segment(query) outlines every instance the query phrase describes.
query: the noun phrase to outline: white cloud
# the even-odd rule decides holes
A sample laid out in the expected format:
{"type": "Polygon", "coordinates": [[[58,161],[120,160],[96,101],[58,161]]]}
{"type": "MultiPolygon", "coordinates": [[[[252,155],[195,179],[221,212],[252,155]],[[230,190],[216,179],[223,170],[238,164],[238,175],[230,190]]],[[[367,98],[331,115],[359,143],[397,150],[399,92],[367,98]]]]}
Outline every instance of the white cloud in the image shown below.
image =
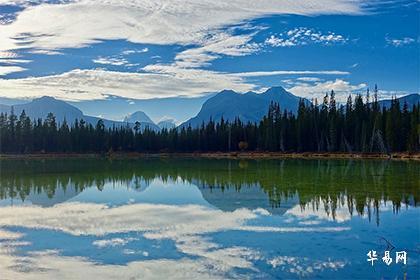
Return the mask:
{"type": "MultiPolygon", "coordinates": [[[[243,92],[254,89],[254,85],[246,83],[239,77],[230,76],[223,73],[197,69],[180,69],[172,66],[158,65],[145,66],[146,73],[135,73],[108,71],[100,69],[88,70],[74,70],[62,74],[42,77],[32,77],[17,79],[0,79],[0,94],[5,97],[15,98],[20,97],[34,98],[46,95],[66,100],[81,100],[104,99],[110,94],[128,98],[141,99],[184,96],[188,97],[201,96],[206,93],[219,91],[222,88],[228,88],[243,92]]],[[[20,69],[10,69],[15,71],[20,69]]]]}
{"type": "Polygon", "coordinates": [[[10,64],[8,65],[22,64],[32,62],[32,60],[20,59],[6,59],[0,58],[0,64],[10,64]]]}
{"type": "Polygon", "coordinates": [[[335,261],[327,260],[325,261],[321,260],[313,261],[306,257],[279,256],[267,261],[267,264],[271,265],[273,268],[282,267],[282,269],[299,276],[299,278],[303,277],[307,277],[317,272],[321,272],[327,269],[336,271],[343,268],[347,265],[347,261],[335,261]]]}
{"type": "Polygon", "coordinates": [[[272,35],[266,39],[265,43],[273,47],[289,47],[293,46],[306,45],[310,43],[316,43],[320,44],[329,45],[340,43],[344,43],[349,40],[342,35],[331,32],[323,33],[319,31],[310,28],[300,27],[288,31],[277,35],[278,36],[272,35]]]}
{"type": "Polygon", "coordinates": [[[298,77],[300,78],[295,79],[299,81],[310,82],[316,82],[321,81],[321,79],[316,77],[298,77]]]}
{"type": "Polygon", "coordinates": [[[301,82],[287,89],[291,92],[296,95],[310,99],[317,98],[319,102],[327,92],[329,93],[332,89],[336,94],[336,100],[340,102],[345,102],[349,94],[366,88],[368,86],[364,83],[353,85],[349,82],[341,79],[334,79],[336,80],[322,81],[311,83],[307,83],[301,82]]]}
{"type": "Polygon", "coordinates": [[[386,40],[387,44],[396,47],[401,47],[407,45],[409,45],[416,42],[416,40],[414,38],[406,37],[400,39],[396,39],[388,38],[387,36],[386,40]]]}
{"type": "Polygon", "coordinates": [[[13,239],[18,239],[22,237],[23,235],[20,233],[4,230],[0,229],[0,240],[13,239]]]}
{"type": "Polygon", "coordinates": [[[185,68],[186,67],[199,67],[208,65],[210,61],[214,60],[220,57],[220,55],[237,56],[244,56],[256,52],[260,48],[258,44],[249,42],[252,40],[253,34],[241,35],[233,35],[224,32],[222,33],[216,34],[202,42],[203,47],[191,48],[186,50],[176,55],[175,59],[174,66],[185,68]]]}
{"type": "Polygon", "coordinates": [[[17,58],[20,56],[17,53],[13,52],[4,51],[0,51],[0,58],[3,59],[12,59],[17,58]]]}
{"type": "MultiPolygon", "coordinates": [[[[329,198],[326,200],[316,200],[305,204],[304,207],[301,205],[297,205],[287,210],[285,215],[298,220],[300,225],[315,225],[327,221],[333,221],[337,223],[343,223],[351,220],[353,214],[350,214],[348,201],[349,201],[347,196],[342,196],[338,202],[333,198],[329,198]]],[[[381,201],[378,206],[378,211],[392,211],[393,209],[392,203],[388,201],[381,201]]],[[[367,202],[368,205],[365,205],[362,217],[367,218],[369,213],[368,208],[375,208],[374,202],[367,202]]],[[[355,200],[352,205],[356,205],[355,200]]]]}
{"type": "Polygon", "coordinates": [[[131,67],[140,65],[137,63],[130,63],[128,59],[127,59],[122,56],[125,56],[138,53],[143,53],[148,52],[148,48],[142,48],[144,49],[134,50],[126,50],[122,52],[118,55],[108,56],[104,57],[100,56],[91,61],[97,64],[107,65],[120,66],[131,67]]]}
{"type": "MultiPolygon", "coordinates": [[[[164,259],[140,261],[134,261],[125,265],[105,264],[98,264],[86,258],[80,257],[72,257],[60,256],[56,251],[45,251],[32,253],[23,258],[16,255],[16,249],[9,249],[0,248],[0,266],[1,276],[5,279],[39,280],[56,279],[100,279],[104,280],[123,279],[204,279],[225,279],[220,270],[224,268],[214,267],[210,269],[215,264],[205,259],[191,259],[183,258],[175,260],[168,259],[164,259]]],[[[10,248],[10,242],[7,246],[10,248]]]]}
{"type": "Polygon", "coordinates": [[[149,51],[149,49],[148,48],[144,48],[142,49],[134,49],[126,50],[122,52],[122,55],[129,55],[139,53],[145,53],[149,51]]]}
{"type": "Polygon", "coordinates": [[[110,57],[99,57],[97,58],[92,60],[94,63],[99,64],[108,65],[121,66],[129,64],[129,63],[126,59],[122,58],[110,57]]]}
{"type": "Polygon", "coordinates": [[[58,51],[52,50],[38,49],[34,49],[28,52],[34,54],[51,55],[63,55],[64,53],[58,51]]]}
{"type": "MultiPolygon", "coordinates": [[[[106,205],[85,203],[62,203],[49,208],[44,208],[36,206],[2,207],[2,215],[0,215],[0,227],[24,226],[26,228],[57,230],[76,236],[84,235],[103,236],[110,234],[137,232],[145,238],[154,240],[167,239],[173,240],[178,251],[191,256],[195,256],[194,261],[195,267],[187,267],[189,272],[195,274],[200,270],[204,276],[217,276],[236,268],[254,269],[252,260],[259,259],[261,254],[248,248],[239,246],[225,247],[211,241],[204,235],[227,230],[239,230],[261,232],[293,232],[302,234],[306,232],[334,232],[350,229],[346,227],[295,227],[255,226],[249,225],[248,221],[267,214],[260,210],[238,209],[232,212],[225,212],[221,210],[195,205],[134,204],[112,207],[106,205]]],[[[144,268],[152,264],[152,261],[130,263],[122,267],[97,265],[94,276],[108,276],[111,271],[121,276],[128,272],[132,275],[132,264],[138,269],[138,273],[146,273],[144,268]],[[127,272],[124,268],[131,268],[127,272]]],[[[45,253],[36,257],[43,262],[33,261],[39,265],[52,268],[50,273],[65,273],[74,267],[66,257],[59,257],[55,254],[47,254],[52,260],[44,259],[45,253]]],[[[155,260],[167,267],[168,271],[160,267],[157,275],[176,272],[187,264],[192,263],[187,259],[176,260],[177,266],[172,266],[173,262],[169,260],[155,260]]],[[[135,239],[128,238],[99,239],[94,241],[94,245],[103,248],[111,246],[122,246],[135,239]]],[[[5,255],[0,252],[0,269],[9,273],[14,272],[7,266],[1,267],[5,264],[16,263],[16,259],[6,259],[5,255]]],[[[87,265],[88,261],[78,257],[79,272],[87,269],[87,274],[94,273],[87,265]]],[[[3,235],[15,238],[20,238],[10,233],[3,233],[3,235]]],[[[155,265],[145,270],[147,271],[158,269],[155,265]]],[[[148,274],[141,278],[149,278],[148,274]]],[[[56,274],[48,275],[53,278],[56,274]]]]}
{"type": "Polygon", "coordinates": [[[232,73],[228,74],[231,76],[246,77],[255,77],[266,76],[287,75],[309,75],[313,74],[318,75],[346,75],[350,74],[349,72],[336,70],[326,71],[305,71],[307,70],[301,71],[280,71],[275,70],[271,71],[262,71],[250,72],[232,73]]]}
{"type": "Polygon", "coordinates": [[[157,122],[162,122],[164,121],[176,123],[177,121],[177,120],[170,116],[164,116],[160,118],[157,122]]]}
{"type": "Polygon", "coordinates": [[[127,244],[132,241],[136,240],[138,239],[132,238],[114,238],[112,239],[107,239],[95,240],[92,244],[100,248],[109,247],[113,247],[122,246],[127,244]]]}
{"type": "Polygon", "coordinates": [[[336,221],[334,222],[342,223],[351,219],[351,215],[348,209],[347,201],[345,201],[343,205],[339,205],[335,210],[335,216],[333,217],[331,212],[326,211],[326,209],[331,209],[332,207],[331,202],[324,202],[323,200],[319,200],[315,208],[314,204],[308,203],[304,209],[301,205],[297,205],[286,211],[286,215],[291,215],[295,217],[299,218],[299,220],[305,220],[313,222],[314,219],[319,220],[336,221]]]}
{"type": "Polygon", "coordinates": [[[32,48],[46,50],[55,50],[65,48],[78,48],[93,44],[103,40],[123,39],[135,43],[168,44],[201,44],[209,34],[216,34],[220,28],[228,26],[266,15],[285,14],[311,15],[326,14],[362,14],[362,1],[334,0],[306,0],[284,1],[262,0],[257,3],[245,0],[230,1],[214,0],[195,0],[186,2],[179,0],[139,0],[135,1],[121,0],[81,0],[74,2],[59,4],[43,4],[29,7],[19,13],[12,23],[0,26],[0,42],[2,42],[0,50],[14,50],[26,48],[32,48]]]}
{"type": "MultiPolygon", "coordinates": [[[[249,77],[269,76],[278,75],[345,75],[349,72],[337,71],[273,71],[230,73],[218,72],[193,68],[183,68],[175,65],[153,64],[143,68],[144,72],[138,73],[107,71],[102,69],[82,70],[76,69],[62,74],[39,77],[31,77],[15,79],[0,79],[0,94],[5,97],[16,98],[21,97],[34,98],[46,95],[66,100],[99,100],[111,95],[135,99],[143,99],[186,96],[184,97],[197,97],[207,93],[217,92],[223,89],[232,89],[239,92],[245,92],[259,88],[245,79],[249,77]]],[[[307,92],[295,89],[295,93],[307,92]]],[[[14,71],[19,70],[25,70],[18,67],[18,69],[9,69],[14,71]]]]}
{"type": "Polygon", "coordinates": [[[268,45],[275,47],[287,47],[294,46],[297,44],[291,41],[292,40],[287,40],[279,38],[273,35],[272,35],[264,41],[268,45]]]}
{"type": "MultiPolygon", "coordinates": [[[[28,69],[18,66],[0,66],[0,76],[6,75],[12,73],[19,72],[27,70],[28,69]]],[[[1,78],[0,80],[1,82],[1,78]]]]}
{"type": "MultiPolygon", "coordinates": [[[[62,231],[76,236],[85,235],[103,236],[109,234],[133,232],[144,232],[143,236],[149,239],[163,239],[168,238],[178,240],[209,233],[225,230],[240,230],[262,232],[323,232],[328,231],[332,232],[350,229],[346,227],[279,227],[271,226],[267,227],[246,225],[247,221],[257,218],[262,214],[258,211],[253,211],[244,208],[229,212],[224,212],[220,210],[197,205],[132,204],[115,207],[110,207],[100,204],[78,203],[64,203],[56,205],[52,208],[45,208],[34,206],[8,207],[2,207],[2,215],[0,219],[0,226],[10,227],[15,226],[24,226],[30,228],[39,228],[62,231]]],[[[122,244],[133,240],[120,239],[103,239],[94,245],[112,246],[112,244],[122,244]]]]}
{"type": "MultiPolygon", "coordinates": [[[[29,6],[17,15],[16,19],[11,23],[0,27],[0,52],[13,52],[23,49],[28,52],[51,55],[61,54],[60,50],[66,48],[82,48],[106,40],[122,39],[134,43],[157,44],[167,45],[178,44],[185,45],[187,49],[177,54],[173,63],[166,65],[157,64],[144,67],[145,73],[123,73],[100,70],[75,70],[58,75],[34,78],[17,79],[8,81],[0,80],[1,94],[10,97],[34,97],[46,95],[75,100],[100,99],[109,94],[132,98],[170,97],[182,95],[187,96],[196,96],[226,88],[242,91],[254,90],[256,86],[245,81],[246,77],[270,75],[280,75],[286,71],[226,75],[218,72],[198,69],[223,55],[232,56],[242,56],[257,52],[262,46],[251,41],[258,29],[249,27],[248,21],[258,17],[280,14],[314,15],[325,14],[363,14],[363,1],[333,0],[306,0],[284,1],[262,0],[257,3],[245,0],[226,1],[220,0],[194,0],[185,2],[180,0],[139,0],[135,1],[121,0],[80,0],[55,4],[45,3],[38,1],[40,5],[29,6]],[[237,29],[254,33],[237,35],[237,29]]],[[[103,65],[126,66],[135,66],[121,56],[149,51],[146,47],[138,50],[124,50],[119,57],[97,57],[94,62],[103,65]]],[[[320,36],[325,40],[334,40],[334,36],[330,38],[320,36]]],[[[15,71],[24,69],[8,68],[15,71]]]]}

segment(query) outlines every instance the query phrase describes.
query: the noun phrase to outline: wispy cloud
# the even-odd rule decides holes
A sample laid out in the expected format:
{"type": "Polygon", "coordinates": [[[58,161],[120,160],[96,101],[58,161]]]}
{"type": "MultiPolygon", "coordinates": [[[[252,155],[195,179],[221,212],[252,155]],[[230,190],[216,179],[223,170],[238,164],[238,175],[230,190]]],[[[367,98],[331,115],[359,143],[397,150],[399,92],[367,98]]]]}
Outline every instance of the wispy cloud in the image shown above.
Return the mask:
{"type": "Polygon", "coordinates": [[[412,44],[416,42],[416,41],[414,38],[406,37],[398,39],[395,39],[386,37],[385,39],[388,45],[391,45],[395,47],[401,47],[403,46],[412,44]]]}
{"type": "MultiPolygon", "coordinates": [[[[0,66],[0,76],[1,76],[7,75],[11,73],[19,72],[27,70],[28,69],[18,66],[0,66]]],[[[1,78],[0,80],[1,82],[1,78]]]]}
{"type": "Polygon", "coordinates": [[[20,72],[26,70],[28,70],[27,69],[17,65],[21,64],[25,64],[31,62],[31,60],[24,59],[20,59],[20,57],[17,53],[13,52],[3,51],[4,52],[0,52],[0,76],[1,76],[16,72],[20,72]]]}
{"type": "Polygon", "coordinates": [[[290,70],[285,71],[279,70],[281,71],[274,70],[272,71],[262,71],[248,72],[232,73],[228,74],[231,76],[248,77],[274,76],[279,75],[347,75],[351,73],[346,71],[333,70],[329,70],[323,71],[325,70],[317,71],[306,71],[308,70],[300,71],[294,71],[296,70],[288,71],[290,70]]]}
{"type": "Polygon", "coordinates": [[[130,242],[133,241],[138,240],[134,238],[113,238],[111,239],[105,239],[95,240],[92,244],[100,248],[109,247],[114,247],[121,246],[125,245],[130,242]]]}
{"type": "Polygon", "coordinates": [[[224,212],[220,210],[197,205],[132,204],[115,207],[110,207],[101,204],[79,203],[64,203],[55,206],[53,210],[51,209],[33,206],[23,207],[3,207],[1,211],[5,214],[0,217],[0,225],[8,227],[23,226],[31,228],[60,231],[74,236],[87,235],[99,237],[94,243],[95,246],[102,248],[110,246],[122,246],[136,239],[130,237],[126,238],[120,237],[109,239],[103,236],[119,233],[139,232],[146,240],[158,240],[169,239],[174,241],[177,251],[190,256],[196,256],[209,262],[223,270],[228,270],[236,268],[252,268],[253,264],[246,258],[251,254],[259,254],[251,249],[239,246],[227,247],[222,247],[206,238],[204,234],[214,233],[229,230],[252,232],[261,232],[290,233],[333,232],[348,231],[350,227],[342,226],[311,227],[307,226],[280,226],[250,225],[248,222],[267,214],[261,209],[252,210],[243,208],[230,212],[224,212]]]}
{"type": "Polygon", "coordinates": [[[364,83],[356,84],[352,84],[348,81],[341,79],[336,79],[334,80],[323,81],[311,82],[307,82],[299,81],[287,89],[291,92],[296,95],[311,99],[317,98],[318,100],[322,100],[323,96],[333,90],[336,92],[336,97],[337,101],[341,102],[345,102],[348,94],[354,93],[361,90],[363,90],[368,86],[364,83]]]}
{"type": "Polygon", "coordinates": [[[28,52],[34,54],[49,55],[64,55],[64,53],[56,50],[40,49],[33,49],[28,52]]]}
{"type": "Polygon", "coordinates": [[[149,49],[147,48],[143,48],[141,49],[135,49],[125,50],[120,54],[125,55],[130,55],[140,53],[145,53],[149,51],[149,49]]]}
{"type": "Polygon", "coordinates": [[[122,97],[138,99],[144,99],[182,96],[189,97],[202,96],[203,94],[216,92],[223,88],[231,88],[238,91],[246,91],[254,89],[255,85],[245,82],[241,77],[236,77],[213,71],[197,69],[181,69],[173,66],[157,65],[152,65],[144,68],[146,72],[138,73],[107,71],[102,69],[84,70],[77,69],[62,74],[39,77],[32,77],[17,79],[0,79],[0,86],[3,96],[12,98],[21,97],[25,97],[32,98],[47,95],[68,100],[81,100],[104,99],[110,94],[122,97]]]}
{"type": "Polygon", "coordinates": [[[12,59],[17,58],[20,56],[17,53],[8,51],[0,51],[0,58],[3,59],[12,59]]]}
{"type": "Polygon", "coordinates": [[[4,96],[12,98],[21,97],[33,98],[48,95],[63,99],[79,100],[104,99],[110,94],[127,98],[140,99],[174,97],[197,97],[209,93],[217,92],[224,88],[228,88],[241,92],[252,90],[258,90],[258,86],[246,80],[250,77],[284,75],[348,75],[348,72],[335,70],[329,71],[272,71],[229,73],[193,68],[183,68],[175,65],[153,64],[142,68],[143,72],[137,73],[110,71],[102,69],[81,70],[77,69],[62,74],[39,77],[33,77],[14,79],[0,79],[0,86],[3,90],[4,96]]]}
{"type": "Polygon", "coordinates": [[[119,57],[99,57],[94,59],[91,61],[97,64],[109,65],[120,66],[128,66],[126,67],[135,66],[139,64],[131,63],[127,60],[127,59],[119,57]]]}
{"type": "Polygon", "coordinates": [[[59,5],[49,4],[44,4],[25,9],[13,22],[7,25],[0,26],[1,51],[28,48],[47,50],[56,50],[66,48],[78,48],[90,45],[105,40],[123,39],[135,43],[168,44],[200,44],[207,36],[224,27],[232,25],[269,14],[273,15],[278,14],[314,15],[325,14],[362,14],[362,1],[332,0],[299,0],[284,2],[261,0],[258,4],[245,0],[229,2],[219,0],[207,1],[193,1],[182,3],[182,10],[177,2],[166,0],[144,0],[138,1],[118,0],[81,0],[74,2],[60,3],[59,5]]]}
{"type": "Polygon", "coordinates": [[[137,66],[140,64],[136,63],[132,63],[125,57],[127,56],[135,54],[145,53],[149,51],[149,49],[147,48],[144,48],[140,49],[130,49],[122,51],[120,54],[111,56],[99,56],[91,61],[97,64],[107,65],[120,66],[124,66],[128,67],[137,66]]]}
{"type": "Polygon", "coordinates": [[[253,34],[241,35],[234,35],[224,32],[222,33],[215,34],[204,40],[201,47],[193,48],[188,49],[176,55],[175,59],[174,66],[186,68],[193,68],[205,66],[209,64],[209,62],[218,58],[222,55],[233,56],[245,56],[254,53],[260,49],[259,45],[251,42],[253,34]]]}
{"type": "Polygon", "coordinates": [[[340,43],[345,43],[349,40],[342,35],[332,32],[328,32],[324,33],[310,28],[301,27],[299,28],[295,28],[283,33],[276,35],[272,35],[264,41],[266,44],[273,47],[288,47],[306,45],[312,43],[322,44],[326,45],[330,45],[340,43]]]}
{"type": "Polygon", "coordinates": [[[299,81],[310,82],[316,82],[321,81],[321,79],[316,77],[298,77],[300,78],[295,79],[299,81]]]}
{"type": "Polygon", "coordinates": [[[0,57],[0,64],[14,65],[19,64],[23,64],[32,62],[32,60],[20,59],[1,59],[0,57]]]}

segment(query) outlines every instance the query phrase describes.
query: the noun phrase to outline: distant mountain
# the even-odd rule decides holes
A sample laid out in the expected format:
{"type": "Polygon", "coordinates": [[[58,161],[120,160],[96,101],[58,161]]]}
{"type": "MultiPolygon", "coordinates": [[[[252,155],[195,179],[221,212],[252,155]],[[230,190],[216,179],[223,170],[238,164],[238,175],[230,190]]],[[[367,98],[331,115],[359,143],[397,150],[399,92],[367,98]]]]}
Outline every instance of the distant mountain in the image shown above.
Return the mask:
{"type": "Polygon", "coordinates": [[[8,105],[0,104],[0,112],[9,112],[11,111],[11,107],[8,105]]]}
{"type": "MultiPolygon", "coordinates": [[[[416,93],[412,94],[411,94],[398,98],[399,104],[400,102],[400,107],[403,108],[405,101],[407,104],[409,109],[410,109],[414,106],[412,105],[418,105],[416,104],[420,103],[420,94],[416,93]]],[[[388,99],[390,100],[381,100],[377,102],[380,104],[380,107],[384,107],[389,108],[391,105],[392,100],[388,99]]]]}
{"type": "MultiPolygon", "coordinates": [[[[138,99],[132,98],[126,98],[110,95],[107,98],[99,100],[88,100],[68,103],[75,106],[84,112],[85,114],[94,116],[101,115],[105,118],[112,119],[122,119],[127,115],[136,111],[144,111],[152,120],[160,120],[168,116],[175,119],[185,121],[196,115],[201,108],[204,102],[215,94],[207,93],[200,97],[186,97],[182,96],[166,98],[138,99]]],[[[0,97],[0,104],[18,104],[19,100],[10,101],[0,97]]]]}
{"type": "Polygon", "coordinates": [[[150,123],[154,124],[154,123],[145,113],[141,111],[138,111],[131,114],[130,114],[124,118],[124,122],[127,122],[134,123],[138,121],[139,122],[150,123]]]}
{"type": "Polygon", "coordinates": [[[54,190],[53,195],[42,192],[36,191],[35,189],[31,189],[31,190],[26,198],[26,200],[30,201],[33,205],[38,205],[44,207],[50,207],[60,203],[66,202],[79,194],[83,190],[79,188],[72,184],[68,184],[65,189],[57,186],[54,190]]]}
{"type": "Polygon", "coordinates": [[[176,124],[174,120],[172,119],[165,119],[167,120],[163,120],[157,123],[159,124],[157,124],[160,128],[161,129],[171,129],[176,127],[176,124]]]}
{"type": "MultiPolygon", "coordinates": [[[[197,115],[181,125],[182,126],[189,126],[196,127],[200,125],[204,122],[208,122],[210,118],[217,122],[221,120],[222,116],[226,120],[232,121],[238,117],[241,121],[248,122],[258,122],[267,114],[270,103],[273,102],[279,103],[282,111],[286,110],[295,113],[297,110],[300,98],[287,91],[281,87],[273,87],[262,93],[248,92],[243,94],[230,90],[224,90],[220,92],[206,101],[197,115]]],[[[305,98],[305,102],[310,103],[305,98]]]]}
{"type": "Polygon", "coordinates": [[[26,114],[32,119],[40,118],[45,119],[48,113],[52,112],[55,116],[57,121],[61,122],[65,119],[69,121],[71,120],[80,119],[83,117],[83,113],[77,108],[63,101],[51,97],[43,96],[45,97],[38,98],[28,103],[4,107],[0,107],[0,111],[10,113],[12,107],[13,107],[14,113],[19,116],[24,109],[26,114]]]}
{"type": "MultiPolygon", "coordinates": [[[[39,119],[37,118],[45,119],[49,113],[53,113],[58,123],[62,123],[65,119],[70,124],[74,122],[77,119],[82,119],[95,126],[99,119],[103,120],[105,127],[120,126],[128,125],[132,127],[133,123],[122,122],[104,119],[97,117],[84,115],[83,112],[74,106],[60,100],[50,97],[45,96],[40,98],[35,99],[28,103],[10,106],[4,105],[0,105],[0,112],[7,113],[9,114],[13,108],[14,113],[18,116],[25,110],[26,115],[33,119],[39,119]]],[[[148,127],[155,130],[159,130],[159,127],[152,123],[141,122],[141,129],[148,127]]]]}
{"type": "Polygon", "coordinates": [[[133,124],[137,122],[140,122],[142,130],[147,127],[150,129],[158,131],[159,129],[160,131],[160,127],[155,124],[145,113],[141,111],[138,111],[131,114],[130,114],[124,118],[124,122],[133,124]]]}
{"type": "Polygon", "coordinates": [[[290,196],[287,200],[281,201],[281,204],[277,207],[275,207],[271,204],[267,194],[258,184],[251,184],[244,187],[239,190],[233,187],[227,187],[223,188],[215,186],[210,186],[200,182],[199,180],[192,180],[192,184],[198,186],[204,199],[213,206],[225,212],[232,212],[241,208],[246,208],[251,210],[262,209],[267,210],[271,215],[281,216],[289,209],[299,204],[297,196],[290,196]]]}

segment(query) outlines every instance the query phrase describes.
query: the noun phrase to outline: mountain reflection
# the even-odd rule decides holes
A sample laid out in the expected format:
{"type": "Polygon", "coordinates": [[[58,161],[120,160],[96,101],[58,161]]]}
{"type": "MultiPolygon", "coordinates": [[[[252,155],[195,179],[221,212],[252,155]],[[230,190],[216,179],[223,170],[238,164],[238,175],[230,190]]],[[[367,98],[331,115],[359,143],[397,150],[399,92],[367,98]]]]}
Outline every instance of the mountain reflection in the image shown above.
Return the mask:
{"type": "Polygon", "coordinates": [[[95,188],[101,191],[107,185],[135,190],[141,192],[147,189],[151,182],[157,178],[165,182],[181,181],[198,187],[205,200],[212,205],[224,211],[231,211],[243,207],[252,209],[263,208],[276,215],[280,215],[297,204],[303,212],[309,208],[323,211],[335,221],[337,209],[345,207],[351,216],[355,213],[373,218],[379,223],[379,207],[385,202],[391,202],[394,212],[398,212],[402,205],[417,206],[419,200],[420,164],[409,162],[329,160],[246,160],[170,159],[115,160],[93,159],[58,160],[1,160],[0,199],[14,201],[29,201],[33,204],[49,206],[66,201],[90,188],[95,188]]]}

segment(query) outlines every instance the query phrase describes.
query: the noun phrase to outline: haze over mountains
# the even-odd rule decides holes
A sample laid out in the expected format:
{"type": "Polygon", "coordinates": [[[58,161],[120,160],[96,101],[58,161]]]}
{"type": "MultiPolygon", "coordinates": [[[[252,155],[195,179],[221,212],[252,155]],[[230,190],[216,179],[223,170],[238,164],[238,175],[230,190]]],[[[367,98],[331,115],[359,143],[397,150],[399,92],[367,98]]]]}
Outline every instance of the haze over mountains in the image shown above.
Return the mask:
{"type": "MultiPolygon", "coordinates": [[[[399,104],[400,102],[400,106],[402,109],[405,103],[406,103],[408,107],[408,109],[412,108],[412,106],[420,102],[420,95],[416,93],[415,94],[411,94],[398,98],[399,104]]],[[[391,101],[393,100],[381,100],[378,102],[381,107],[391,108],[391,101]]]]}
{"type": "Polygon", "coordinates": [[[176,127],[176,125],[175,120],[171,119],[166,119],[164,120],[163,120],[157,123],[158,126],[162,129],[171,129],[175,127],[176,127]]]}
{"type": "Polygon", "coordinates": [[[153,122],[145,113],[141,111],[138,111],[128,115],[124,118],[124,122],[126,122],[135,123],[136,121],[141,122],[153,123],[153,122]]]}
{"type": "Polygon", "coordinates": [[[138,122],[146,124],[150,124],[153,127],[160,129],[167,128],[165,129],[170,129],[176,126],[175,122],[173,119],[169,119],[163,120],[155,124],[149,116],[145,113],[141,111],[138,111],[128,115],[124,118],[124,122],[133,123],[138,122]]]}
{"type": "MultiPolygon", "coordinates": [[[[287,91],[281,87],[273,87],[262,93],[249,92],[241,94],[231,90],[223,90],[205,101],[198,114],[180,125],[182,128],[187,126],[196,127],[211,120],[219,122],[222,118],[227,121],[232,121],[237,118],[244,122],[259,122],[267,112],[271,102],[279,103],[281,110],[296,113],[300,98],[287,91]]],[[[73,123],[75,119],[83,119],[88,123],[95,125],[101,118],[92,116],[84,115],[82,111],[75,106],[63,101],[50,97],[45,96],[33,100],[29,103],[13,105],[14,114],[19,115],[24,110],[31,119],[45,118],[50,111],[55,115],[57,122],[61,123],[65,120],[69,123],[73,123]]],[[[156,124],[147,114],[142,111],[136,111],[126,116],[123,121],[118,121],[103,119],[105,127],[120,126],[127,125],[133,126],[136,121],[140,122],[142,131],[147,127],[153,130],[157,131],[164,128],[170,129],[176,126],[175,121],[169,118],[165,118],[156,124]]],[[[399,98],[400,105],[407,103],[409,108],[420,102],[420,94],[411,94],[399,98]]],[[[0,104],[0,112],[7,113],[11,112],[12,106],[0,104]]],[[[389,107],[392,101],[388,100],[382,100],[378,102],[383,106],[389,107]]],[[[309,100],[304,99],[304,103],[310,104],[309,100]]],[[[166,107],[162,105],[161,110],[165,111],[166,107]]],[[[167,100],[163,100],[164,104],[166,104],[167,100]]]]}
{"type": "MultiPolygon", "coordinates": [[[[142,99],[124,98],[112,95],[105,99],[97,100],[74,102],[69,102],[70,104],[75,106],[88,115],[97,116],[101,115],[105,118],[115,120],[123,120],[124,117],[137,111],[141,111],[146,113],[148,117],[156,123],[167,118],[171,118],[183,122],[196,115],[205,101],[213,95],[212,94],[199,97],[184,97],[162,98],[142,99]]],[[[17,104],[17,102],[13,103],[3,103],[1,100],[0,103],[7,104],[17,104]]]]}
{"type": "MultiPolygon", "coordinates": [[[[45,119],[50,112],[54,114],[58,123],[61,123],[65,120],[72,125],[76,119],[80,120],[82,119],[88,123],[95,125],[101,119],[103,120],[105,127],[120,126],[128,125],[126,122],[109,120],[97,117],[84,115],[82,111],[66,102],[50,97],[45,96],[40,98],[35,99],[28,103],[11,106],[5,105],[0,105],[0,112],[5,113],[10,113],[13,107],[14,113],[19,116],[24,109],[26,115],[33,119],[39,119],[37,118],[45,119]]],[[[148,127],[155,130],[159,130],[159,127],[152,122],[141,122],[141,129],[148,127]]],[[[127,123],[131,125],[134,123],[127,123]]]]}

